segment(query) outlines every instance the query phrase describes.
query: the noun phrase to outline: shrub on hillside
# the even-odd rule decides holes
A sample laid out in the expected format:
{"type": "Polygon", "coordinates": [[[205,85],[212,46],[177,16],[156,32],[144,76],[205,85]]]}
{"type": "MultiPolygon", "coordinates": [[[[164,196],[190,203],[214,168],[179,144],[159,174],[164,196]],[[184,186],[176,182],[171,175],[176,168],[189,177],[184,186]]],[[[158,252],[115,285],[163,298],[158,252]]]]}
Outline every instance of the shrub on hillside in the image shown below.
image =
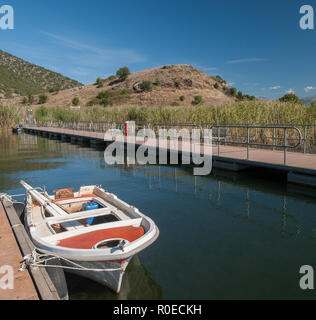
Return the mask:
{"type": "Polygon", "coordinates": [[[219,89],[219,84],[216,82],[214,85],[215,90],[216,89],[219,89]]]}
{"type": "Polygon", "coordinates": [[[120,81],[125,81],[131,73],[130,72],[129,68],[127,67],[123,67],[118,70],[116,75],[118,76],[120,81]]]}
{"type": "Polygon", "coordinates": [[[110,103],[110,99],[111,95],[109,91],[103,91],[99,93],[96,98],[99,100],[99,104],[104,106],[105,107],[109,105],[110,103]]]}
{"type": "Polygon", "coordinates": [[[179,88],[180,86],[180,82],[179,81],[175,81],[174,84],[176,88],[179,88]]]}
{"type": "Polygon", "coordinates": [[[96,81],[97,88],[99,88],[103,87],[103,82],[101,78],[99,76],[96,81]]]}
{"type": "Polygon", "coordinates": [[[72,105],[74,106],[78,106],[80,101],[79,98],[75,97],[72,101],[72,105]]]}
{"type": "Polygon", "coordinates": [[[47,96],[43,94],[44,95],[40,95],[39,98],[39,104],[43,104],[47,102],[48,98],[47,96]]]}
{"type": "Polygon", "coordinates": [[[28,96],[28,102],[29,104],[33,104],[35,99],[34,100],[34,96],[30,94],[28,96]]]}
{"type": "Polygon", "coordinates": [[[59,93],[60,89],[61,88],[59,88],[55,87],[57,88],[51,88],[49,89],[49,93],[57,93],[55,94],[59,93]]]}
{"type": "Polygon", "coordinates": [[[203,103],[203,98],[200,96],[195,96],[193,102],[192,100],[192,105],[199,105],[203,103]]]}
{"type": "Polygon", "coordinates": [[[143,81],[139,86],[141,90],[146,91],[151,91],[152,89],[152,83],[149,81],[143,81]]]}

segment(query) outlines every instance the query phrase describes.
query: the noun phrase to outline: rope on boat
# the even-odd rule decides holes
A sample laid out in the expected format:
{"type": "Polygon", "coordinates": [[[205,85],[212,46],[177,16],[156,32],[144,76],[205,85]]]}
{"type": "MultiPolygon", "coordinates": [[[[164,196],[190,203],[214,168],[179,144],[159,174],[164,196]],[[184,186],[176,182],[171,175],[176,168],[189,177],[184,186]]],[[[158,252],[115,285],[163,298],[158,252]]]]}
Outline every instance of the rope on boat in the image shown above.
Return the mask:
{"type": "Polygon", "coordinates": [[[29,267],[38,268],[60,268],[70,270],[90,271],[97,272],[102,272],[123,271],[123,267],[117,268],[106,268],[100,269],[88,268],[74,262],[64,257],[54,253],[47,253],[37,248],[35,248],[32,253],[24,257],[24,260],[20,263],[22,263],[21,267],[19,270],[20,272],[23,271],[29,267]],[[74,266],[50,265],[45,264],[49,261],[57,259],[56,258],[68,263],[74,266]]]}

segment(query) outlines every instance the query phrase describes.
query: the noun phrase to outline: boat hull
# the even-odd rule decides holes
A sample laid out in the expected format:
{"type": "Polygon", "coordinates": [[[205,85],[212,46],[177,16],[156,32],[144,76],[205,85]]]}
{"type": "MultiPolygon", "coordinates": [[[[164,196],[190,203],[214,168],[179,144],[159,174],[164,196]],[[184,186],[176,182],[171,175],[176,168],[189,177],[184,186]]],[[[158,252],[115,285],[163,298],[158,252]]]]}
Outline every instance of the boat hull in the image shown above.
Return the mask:
{"type": "Polygon", "coordinates": [[[123,279],[124,275],[129,264],[132,259],[132,257],[127,260],[122,262],[86,262],[88,261],[80,262],[74,262],[82,267],[90,269],[91,270],[87,270],[67,269],[68,267],[73,269],[74,265],[73,264],[65,261],[61,261],[62,265],[66,267],[65,272],[71,273],[79,276],[87,278],[100,284],[107,287],[112,290],[116,293],[120,293],[123,279]],[[92,269],[103,269],[107,271],[95,271],[92,269]],[[118,270],[108,270],[110,269],[120,269],[118,270]]]}

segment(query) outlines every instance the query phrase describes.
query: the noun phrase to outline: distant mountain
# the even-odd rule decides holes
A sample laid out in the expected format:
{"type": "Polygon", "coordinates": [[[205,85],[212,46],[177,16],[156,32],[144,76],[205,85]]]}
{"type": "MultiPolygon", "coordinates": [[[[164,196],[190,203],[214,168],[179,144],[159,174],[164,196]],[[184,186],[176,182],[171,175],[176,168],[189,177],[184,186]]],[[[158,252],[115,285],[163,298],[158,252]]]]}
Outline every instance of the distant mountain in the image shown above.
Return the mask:
{"type": "Polygon", "coordinates": [[[316,96],[312,96],[308,97],[302,98],[301,99],[305,104],[309,104],[315,101],[316,101],[316,96]]]}
{"type": "Polygon", "coordinates": [[[22,96],[30,94],[37,94],[45,92],[52,88],[58,88],[61,90],[82,86],[82,84],[76,81],[46,69],[30,63],[5,52],[0,50],[0,98],[8,98],[16,96],[22,96]]]}

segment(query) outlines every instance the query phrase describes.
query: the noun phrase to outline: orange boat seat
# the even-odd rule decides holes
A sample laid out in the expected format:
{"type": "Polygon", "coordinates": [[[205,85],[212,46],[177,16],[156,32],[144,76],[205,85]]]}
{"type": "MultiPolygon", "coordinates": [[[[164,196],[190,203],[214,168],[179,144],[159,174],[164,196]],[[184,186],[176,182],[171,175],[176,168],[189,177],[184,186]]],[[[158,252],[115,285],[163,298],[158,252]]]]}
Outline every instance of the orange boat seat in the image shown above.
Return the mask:
{"type": "Polygon", "coordinates": [[[112,229],[98,230],[87,233],[69,238],[60,241],[58,246],[67,248],[80,249],[91,249],[98,243],[104,240],[115,239],[117,238],[127,240],[130,242],[132,242],[138,239],[144,235],[144,229],[141,227],[135,227],[129,226],[127,227],[114,228],[112,229]]]}

